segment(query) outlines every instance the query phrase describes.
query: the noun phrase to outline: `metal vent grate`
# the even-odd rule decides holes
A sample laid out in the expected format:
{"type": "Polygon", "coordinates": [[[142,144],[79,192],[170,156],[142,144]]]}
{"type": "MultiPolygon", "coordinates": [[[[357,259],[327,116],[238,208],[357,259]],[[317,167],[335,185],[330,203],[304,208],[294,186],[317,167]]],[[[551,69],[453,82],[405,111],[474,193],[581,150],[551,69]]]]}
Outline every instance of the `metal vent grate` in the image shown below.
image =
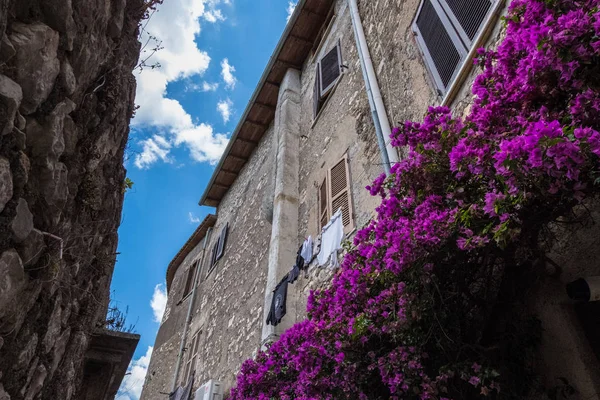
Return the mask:
{"type": "Polygon", "coordinates": [[[340,65],[340,59],[339,48],[340,47],[336,46],[324,56],[320,62],[321,72],[321,83],[320,87],[322,96],[331,88],[341,74],[340,65]]]}
{"type": "Polygon", "coordinates": [[[435,69],[439,75],[444,87],[447,87],[451,79],[461,60],[461,56],[443,24],[434,7],[430,0],[425,0],[416,24],[421,34],[430,56],[433,61],[435,69]]]}
{"type": "Polygon", "coordinates": [[[445,0],[460,25],[468,37],[471,41],[474,39],[492,5],[491,0],[445,0]]]}

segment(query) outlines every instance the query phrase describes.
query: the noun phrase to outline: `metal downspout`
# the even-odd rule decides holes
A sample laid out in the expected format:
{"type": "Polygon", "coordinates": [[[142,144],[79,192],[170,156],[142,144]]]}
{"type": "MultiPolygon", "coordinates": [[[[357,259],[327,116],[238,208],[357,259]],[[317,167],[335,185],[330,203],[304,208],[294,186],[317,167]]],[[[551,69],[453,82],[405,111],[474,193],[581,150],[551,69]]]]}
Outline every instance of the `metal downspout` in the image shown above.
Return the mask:
{"type": "Polygon", "coordinates": [[[187,333],[191,320],[191,314],[197,290],[197,285],[199,277],[204,261],[205,252],[208,240],[212,232],[213,227],[209,227],[204,239],[200,264],[196,269],[192,292],[185,322],[183,334],[181,339],[179,351],[178,355],[170,393],[173,393],[176,389],[183,352],[186,344],[187,333]]]}
{"type": "Polygon", "coordinates": [[[389,174],[391,165],[399,161],[397,150],[391,145],[391,128],[376,76],[371,57],[368,48],[356,0],[348,0],[350,8],[350,12],[360,61],[374,123],[377,137],[386,173],[389,174]]]}

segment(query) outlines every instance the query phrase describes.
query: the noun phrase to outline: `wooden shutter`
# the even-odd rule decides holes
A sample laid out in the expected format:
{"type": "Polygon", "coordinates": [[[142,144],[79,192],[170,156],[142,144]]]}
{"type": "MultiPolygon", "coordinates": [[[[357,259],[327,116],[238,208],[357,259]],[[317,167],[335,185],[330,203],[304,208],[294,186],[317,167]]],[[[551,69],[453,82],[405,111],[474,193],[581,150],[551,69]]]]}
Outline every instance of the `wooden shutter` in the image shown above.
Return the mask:
{"type": "Polygon", "coordinates": [[[319,188],[319,229],[321,229],[328,223],[329,219],[329,212],[328,208],[329,200],[327,193],[327,178],[325,178],[319,188]]]}
{"type": "Polygon", "coordinates": [[[440,3],[467,48],[470,49],[473,41],[475,37],[481,28],[487,16],[491,9],[493,4],[491,0],[440,0],[440,3]]]}
{"type": "Polygon", "coordinates": [[[185,289],[183,293],[183,297],[187,296],[190,292],[192,288],[193,283],[197,266],[197,262],[193,262],[195,263],[189,268],[186,282],[185,289]]]}
{"type": "Polygon", "coordinates": [[[318,114],[320,106],[320,81],[319,77],[320,63],[317,63],[317,65],[315,77],[315,81],[313,97],[313,118],[316,118],[318,114]]]}
{"type": "Polygon", "coordinates": [[[217,253],[216,260],[218,260],[223,257],[228,231],[228,224],[226,224],[224,228],[223,228],[219,237],[218,244],[218,248],[217,253]]]}
{"type": "Polygon", "coordinates": [[[344,156],[340,161],[331,168],[329,172],[330,192],[331,205],[330,208],[332,215],[340,209],[342,210],[342,219],[345,233],[351,231],[354,227],[354,222],[350,188],[348,163],[347,156],[344,156]]]}
{"type": "Polygon", "coordinates": [[[456,32],[438,0],[424,0],[417,15],[413,28],[417,36],[417,40],[423,53],[427,66],[432,74],[440,95],[445,93],[466,57],[468,51],[456,32]]]}
{"type": "Polygon", "coordinates": [[[219,239],[217,239],[217,241],[213,246],[211,252],[211,258],[210,265],[211,267],[215,265],[217,261],[217,254],[219,243],[219,239]]]}
{"type": "Polygon", "coordinates": [[[188,346],[187,351],[185,370],[184,372],[182,385],[186,385],[190,378],[192,372],[195,368],[196,363],[199,344],[200,334],[199,330],[194,336],[188,346]]]}
{"type": "Polygon", "coordinates": [[[320,81],[320,96],[321,98],[327,94],[333,87],[342,73],[342,68],[341,47],[339,41],[338,44],[323,57],[318,64],[319,77],[320,81]]]}

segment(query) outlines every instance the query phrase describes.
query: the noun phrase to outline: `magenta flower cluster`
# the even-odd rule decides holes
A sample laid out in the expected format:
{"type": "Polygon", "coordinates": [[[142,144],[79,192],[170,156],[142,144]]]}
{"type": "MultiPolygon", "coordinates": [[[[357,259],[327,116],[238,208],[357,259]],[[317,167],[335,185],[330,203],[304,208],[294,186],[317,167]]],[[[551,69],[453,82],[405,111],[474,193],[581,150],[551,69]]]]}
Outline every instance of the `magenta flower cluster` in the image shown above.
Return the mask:
{"type": "Polygon", "coordinates": [[[292,327],[266,351],[243,364],[230,398],[237,400],[254,399],[450,399],[499,395],[502,377],[483,359],[474,359],[440,345],[442,339],[454,344],[459,338],[448,337],[443,322],[451,317],[434,313],[440,299],[425,294],[435,292],[441,269],[457,260],[478,260],[478,254],[500,253],[585,198],[597,192],[600,131],[600,0],[513,0],[506,17],[506,37],[495,52],[480,50],[476,63],[482,70],[473,84],[474,103],[465,118],[457,118],[445,107],[430,107],[422,122],[408,122],[393,131],[393,146],[409,148],[407,158],[393,167],[391,176],[378,178],[367,190],[382,199],[375,219],[355,235],[354,243],[328,289],[311,293],[308,305],[308,318],[292,327]],[[434,332],[440,332],[439,354],[435,353],[434,332]]]}

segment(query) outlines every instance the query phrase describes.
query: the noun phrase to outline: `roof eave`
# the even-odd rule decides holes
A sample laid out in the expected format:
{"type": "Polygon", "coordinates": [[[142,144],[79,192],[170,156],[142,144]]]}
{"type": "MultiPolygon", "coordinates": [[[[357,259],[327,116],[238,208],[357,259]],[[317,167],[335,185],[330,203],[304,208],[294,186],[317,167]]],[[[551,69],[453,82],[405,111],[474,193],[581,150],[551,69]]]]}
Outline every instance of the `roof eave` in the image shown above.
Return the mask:
{"type": "Polygon", "coordinates": [[[217,207],[218,205],[207,204],[207,200],[209,192],[215,182],[217,176],[232,148],[241,128],[244,125],[245,121],[262,89],[267,80],[270,73],[276,62],[281,51],[294,27],[299,16],[307,0],[300,0],[297,5],[285,28],[283,33],[273,53],[270,58],[268,63],[250,99],[240,120],[237,125],[219,162],[214,170],[210,180],[199,202],[200,206],[206,206],[217,207]]]}

